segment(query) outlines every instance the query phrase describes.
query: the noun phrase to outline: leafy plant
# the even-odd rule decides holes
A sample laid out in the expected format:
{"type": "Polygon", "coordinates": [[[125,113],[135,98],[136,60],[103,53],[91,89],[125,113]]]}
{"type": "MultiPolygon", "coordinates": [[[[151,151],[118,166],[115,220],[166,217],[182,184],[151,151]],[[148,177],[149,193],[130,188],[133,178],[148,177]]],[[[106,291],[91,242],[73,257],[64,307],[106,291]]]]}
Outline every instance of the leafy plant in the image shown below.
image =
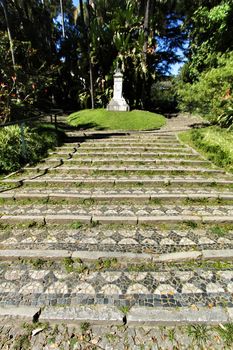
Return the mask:
{"type": "Polygon", "coordinates": [[[187,330],[188,336],[192,337],[194,343],[195,343],[202,349],[203,349],[209,338],[209,330],[206,325],[202,325],[196,324],[198,325],[189,325],[187,328],[187,330]]]}
{"type": "MultiPolygon", "coordinates": [[[[27,162],[33,163],[37,161],[42,157],[46,155],[48,149],[56,146],[58,142],[57,138],[57,134],[55,129],[49,129],[43,126],[34,128],[24,127],[22,136],[22,131],[18,125],[12,125],[0,129],[0,173],[4,173],[17,170],[27,162]],[[24,137],[24,146],[22,145],[23,141],[22,137],[24,137]]],[[[58,134],[63,135],[62,132],[58,134]]]]}
{"type": "Polygon", "coordinates": [[[82,322],[80,325],[80,330],[81,328],[82,333],[86,333],[90,328],[90,323],[86,322],[82,322]]]}
{"type": "Polygon", "coordinates": [[[216,235],[220,237],[222,237],[227,233],[225,229],[217,225],[216,225],[212,227],[211,226],[210,231],[211,233],[216,235]]]}
{"type": "Polygon", "coordinates": [[[217,327],[217,331],[224,341],[226,345],[230,348],[232,347],[233,343],[233,324],[231,323],[227,323],[229,324],[220,325],[217,327]]]}

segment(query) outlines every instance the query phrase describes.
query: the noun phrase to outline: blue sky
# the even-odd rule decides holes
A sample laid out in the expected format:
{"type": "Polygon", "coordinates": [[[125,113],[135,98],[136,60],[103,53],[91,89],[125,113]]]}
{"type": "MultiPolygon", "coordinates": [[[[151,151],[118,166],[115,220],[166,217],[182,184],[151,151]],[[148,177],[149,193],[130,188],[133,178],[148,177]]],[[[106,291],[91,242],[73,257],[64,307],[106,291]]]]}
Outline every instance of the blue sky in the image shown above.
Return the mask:
{"type": "MultiPolygon", "coordinates": [[[[171,66],[171,73],[174,75],[176,75],[178,72],[180,68],[183,64],[184,63],[177,63],[171,66]]],[[[79,0],[73,0],[73,4],[76,6],[78,6],[79,0]]]]}

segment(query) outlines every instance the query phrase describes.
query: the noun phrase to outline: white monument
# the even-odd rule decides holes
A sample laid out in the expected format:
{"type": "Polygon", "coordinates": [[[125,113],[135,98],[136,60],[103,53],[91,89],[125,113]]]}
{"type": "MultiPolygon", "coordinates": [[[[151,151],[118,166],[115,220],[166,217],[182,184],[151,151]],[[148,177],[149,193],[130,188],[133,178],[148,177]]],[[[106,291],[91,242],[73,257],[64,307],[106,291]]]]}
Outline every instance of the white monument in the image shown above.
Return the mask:
{"type": "Polygon", "coordinates": [[[107,110],[114,111],[129,111],[130,109],[129,105],[127,103],[124,98],[122,93],[123,87],[123,75],[119,69],[117,69],[114,75],[114,90],[113,97],[107,107],[107,110]]]}

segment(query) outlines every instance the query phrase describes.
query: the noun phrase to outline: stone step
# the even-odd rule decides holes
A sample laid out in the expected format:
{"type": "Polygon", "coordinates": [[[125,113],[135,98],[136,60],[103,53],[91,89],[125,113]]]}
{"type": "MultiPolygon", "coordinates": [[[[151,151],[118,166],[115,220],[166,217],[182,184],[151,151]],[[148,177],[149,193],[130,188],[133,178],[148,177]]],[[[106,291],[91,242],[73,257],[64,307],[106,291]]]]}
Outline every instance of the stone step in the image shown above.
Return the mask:
{"type": "Polygon", "coordinates": [[[114,201],[130,200],[135,201],[151,201],[156,200],[174,202],[186,200],[194,201],[211,200],[220,200],[233,201],[233,191],[229,193],[225,192],[207,191],[203,194],[200,190],[194,191],[172,191],[138,190],[125,191],[123,190],[81,190],[65,189],[61,190],[51,189],[31,189],[25,190],[20,187],[17,191],[13,189],[1,193],[1,198],[10,200],[31,199],[39,200],[46,199],[46,201],[64,199],[68,201],[92,199],[98,201],[105,200],[114,201]]]}
{"type": "MultiPolygon", "coordinates": [[[[189,267],[184,264],[154,263],[141,265],[140,271],[135,270],[135,265],[129,263],[127,267],[118,260],[105,260],[93,261],[90,265],[71,258],[61,260],[44,261],[38,260],[30,261],[21,263],[6,261],[0,263],[1,270],[0,297],[0,305],[33,306],[39,307],[50,306],[99,305],[124,307],[140,306],[153,308],[158,307],[164,309],[173,307],[186,308],[195,307],[195,311],[199,307],[207,307],[211,308],[217,306],[232,307],[233,273],[230,263],[218,262],[218,270],[215,263],[192,262],[189,267]]],[[[131,323],[136,322],[131,315],[131,323]]]]}
{"type": "Polygon", "coordinates": [[[61,158],[48,158],[43,160],[42,162],[48,164],[53,164],[57,165],[61,164],[70,165],[74,165],[78,164],[85,165],[85,164],[89,165],[101,165],[99,166],[106,165],[115,166],[124,164],[124,166],[131,165],[142,165],[146,166],[147,165],[152,166],[156,164],[164,165],[168,164],[170,166],[174,165],[195,166],[200,166],[213,168],[217,169],[209,161],[203,160],[178,159],[172,158],[164,159],[166,158],[156,159],[147,159],[139,158],[135,159],[127,158],[110,159],[93,157],[94,158],[81,158],[77,157],[75,158],[71,158],[67,159],[61,158]]]}
{"type": "Polygon", "coordinates": [[[172,143],[172,142],[176,143],[180,143],[176,136],[172,135],[168,135],[166,136],[158,136],[150,137],[152,136],[142,137],[126,137],[128,136],[116,137],[105,138],[97,137],[98,138],[93,137],[79,136],[67,137],[65,140],[66,143],[84,142],[87,143],[117,143],[147,143],[149,142],[153,144],[154,143],[172,143]]]}
{"type": "Polygon", "coordinates": [[[191,148],[187,146],[177,142],[176,143],[170,142],[165,142],[161,143],[157,142],[152,143],[146,142],[148,143],[138,142],[120,142],[116,143],[116,142],[109,143],[97,142],[91,142],[87,141],[89,142],[77,143],[64,143],[62,147],[67,147],[78,148],[82,149],[83,147],[98,148],[113,148],[113,150],[116,146],[118,149],[123,148],[138,148],[143,147],[145,149],[150,148],[164,148],[171,149],[174,147],[175,149],[186,150],[184,149],[189,150],[190,153],[191,148]]]}
{"type": "Polygon", "coordinates": [[[148,141],[148,139],[152,140],[169,139],[173,139],[177,140],[177,138],[176,134],[166,133],[158,133],[152,134],[154,133],[140,134],[127,134],[129,133],[121,134],[110,135],[104,134],[104,135],[93,133],[76,133],[67,131],[66,134],[69,138],[77,137],[78,138],[84,138],[88,140],[90,139],[93,140],[97,139],[98,140],[120,140],[124,139],[129,140],[144,140],[148,141]]]}
{"type": "Polygon", "coordinates": [[[95,130],[93,131],[87,130],[83,131],[77,130],[66,131],[66,134],[70,136],[94,137],[109,137],[107,136],[120,138],[125,137],[136,137],[134,138],[141,137],[153,137],[162,136],[169,137],[172,135],[176,135],[176,131],[167,130],[163,130],[157,129],[159,130],[138,131],[137,130],[125,131],[121,131],[117,130],[111,131],[106,130],[102,131],[95,130]]]}
{"type": "Polygon", "coordinates": [[[194,151],[188,148],[182,147],[161,147],[155,147],[137,146],[133,147],[128,145],[126,146],[108,146],[104,147],[85,145],[87,144],[81,144],[83,145],[78,145],[71,147],[73,146],[64,145],[56,149],[60,151],[77,151],[77,150],[81,151],[85,150],[87,152],[105,152],[105,151],[109,152],[114,151],[116,152],[117,150],[130,152],[134,151],[149,152],[147,151],[156,152],[171,152],[175,153],[179,152],[188,153],[188,154],[191,152],[195,154],[199,154],[194,151]]]}
{"type": "Polygon", "coordinates": [[[25,185],[30,185],[37,184],[43,186],[47,184],[50,186],[58,184],[66,186],[67,185],[89,185],[106,186],[110,185],[121,186],[137,185],[154,186],[183,186],[185,185],[190,186],[192,185],[196,187],[202,185],[210,187],[223,186],[233,186],[233,181],[225,176],[224,176],[222,180],[218,178],[220,177],[215,178],[197,177],[192,176],[186,177],[167,176],[151,177],[142,176],[138,177],[133,176],[125,177],[100,176],[98,177],[84,177],[67,174],[65,178],[63,177],[58,177],[54,175],[53,177],[49,177],[45,175],[32,178],[28,178],[22,177],[21,173],[19,173],[17,178],[6,178],[1,181],[2,184],[11,184],[20,185],[21,181],[25,185]]]}
{"type": "Polygon", "coordinates": [[[79,136],[76,136],[72,137],[67,137],[63,139],[64,143],[68,143],[73,144],[82,143],[99,144],[97,143],[104,144],[111,144],[132,143],[139,143],[144,144],[144,143],[148,144],[149,143],[153,144],[158,143],[165,144],[169,143],[180,144],[178,143],[183,144],[175,137],[158,137],[130,138],[126,137],[112,138],[91,137],[79,136]]]}
{"type": "Polygon", "coordinates": [[[163,156],[170,157],[184,158],[186,157],[191,158],[195,158],[200,157],[200,156],[194,153],[189,153],[181,152],[177,153],[173,152],[156,152],[158,153],[146,152],[141,153],[139,152],[88,152],[90,153],[84,152],[80,152],[79,150],[77,151],[72,153],[66,152],[56,151],[58,152],[51,152],[50,151],[49,156],[74,157],[72,158],[79,157],[105,157],[110,156],[116,158],[127,157],[134,158],[141,157],[145,158],[150,157],[165,157],[163,156]]]}
{"type": "MultiPolygon", "coordinates": [[[[228,251],[233,249],[233,225],[223,226],[210,225],[206,228],[201,226],[196,228],[187,225],[171,225],[165,228],[159,224],[156,226],[141,226],[137,227],[128,225],[124,226],[120,225],[103,226],[99,225],[92,227],[88,225],[82,225],[78,222],[73,225],[62,225],[48,225],[39,227],[35,226],[29,227],[6,226],[0,230],[0,247],[4,250],[2,254],[8,250],[27,250],[55,250],[68,250],[69,252],[78,251],[98,251],[104,254],[112,252],[130,253],[141,254],[139,253],[164,254],[178,252],[211,250],[212,251],[221,250],[228,251]],[[78,228],[72,228],[73,226],[78,228]]],[[[148,260],[152,255],[148,256],[148,260]]]]}
{"type": "Polygon", "coordinates": [[[180,142],[176,136],[173,134],[168,135],[156,135],[154,136],[150,135],[138,137],[134,137],[127,135],[120,136],[116,137],[112,136],[113,137],[102,137],[99,134],[96,138],[95,135],[89,135],[91,136],[86,135],[80,136],[82,135],[70,135],[66,138],[72,142],[73,138],[74,139],[80,140],[86,142],[172,142],[172,141],[176,142],[180,142]]]}
{"type": "Polygon", "coordinates": [[[26,339],[29,348],[33,350],[42,349],[42,343],[46,349],[66,349],[110,349],[125,350],[126,346],[130,349],[153,349],[157,348],[172,349],[176,348],[180,350],[193,349],[200,349],[203,343],[206,349],[228,349],[229,339],[225,336],[231,332],[232,314],[232,308],[222,309],[218,307],[183,308],[179,309],[173,307],[167,308],[153,307],[155,308],[141,307],[124,308],[128,312],[124,313],[117,306],[93,305],[75,305],[55,307],[49,306],[42,309],[31,307],[7,307],[1,308],[0,314],[5,316],[0,323],[1,331],[1,339],[3,344],[9,344],[13,349],[18,348],[19,341],[26,339]],[[202,330],[205,335],[204,341],[195,335],[202,330]],[[34,323],[37,318],[40,323],[34,323]],[[14,322],[16,317],[19,322],[14,322]],[[148,311],[148,318],[145,317],[148,311]]]}
{"type": "Polygon", "coordinates": [[[15,222],[32,221],[44,223],[71,223],[75,221],[79,221],[83,223],[101,223],[105,224],[116,223],[139,224],[150,224],[162,222],[179,223],[185,221],[192,221],[196,223],[229,223],[233,222],[233,205],[212,205],[200,204],[173,206],[174,205],[142,204],[109,204],[107,199],[106,204],[95,204],[92,201],[80,204],[79,203],[66,205],[62,204],[26,204],[22,205],[21,203],[12,205],[0,205],[0,222],[15,222]]]}
{"type": "Polygon", "coordinates": [[[160,166],[156,167],[150,166],[145,167],[140,165],[136,167],[132,166],[126,166],[128,167],[122,166],[117,167],[111,166],[98,166],[100,167],[92,166],[67,166],[60,163],[54,166],[45,166],[33,167],[29,166],[22,169],[25,172],[51,172],[62,172],[66,174],[68,172],[76,172],[80,173],[82,172],[89,173],[96,172],[103,173],[107,172],[126,173],[141,173],[139,172],[148,173],[168,174],[171,173],[180,173],[205,174],[209,176],[212,174],[226,174],[223,170],[219,169],[215,169],[192,167],[184,167],[180,166],[164,167],[160,166]]]}

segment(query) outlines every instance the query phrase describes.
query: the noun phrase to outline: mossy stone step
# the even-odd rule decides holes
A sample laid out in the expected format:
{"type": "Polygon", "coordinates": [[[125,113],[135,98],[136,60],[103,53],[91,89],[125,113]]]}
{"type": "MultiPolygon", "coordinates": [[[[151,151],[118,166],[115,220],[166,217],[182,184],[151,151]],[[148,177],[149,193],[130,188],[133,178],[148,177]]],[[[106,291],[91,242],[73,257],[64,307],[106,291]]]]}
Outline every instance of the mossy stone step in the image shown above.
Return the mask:
{"type": "Polygon", "coordinates": [[[59,199],[68,201],[85,200],[105,201],[108,200],[111,202],[114,201],[118,201],[131,200],[136,202],[139,201],[151,201],[156,200],[168,202],[172,201],[173,203],[185,200],[196,201],[201,201],[206,200],[207,202],[212,200],[217,201],[233,201],[233,193],[215,192],[203,193],[199,193],[188,191],[183,193],[167,191],[167,193],[155,193],[155,191],[144,191],[136,190],[129,193],[131,191],[121,191],[117,193],[117,191],[89,191],[85,190],[81,191],[64,189],[63,191],[59,190],[50,189],[46,190],[41,189],[36,191],[32,189],[28,190],[21,190],[21,189],[17,191],[13,190],[9,190],[1,193],[1,198],[11,200],[31,199],[40,200],[44,199],[48,201],[51,200],[59,200],[59,199]]]}
{"type": "Polygon", "coordinates": [[[82,144],[82,145],[71,146],[65,145],[61,146],[58,148],[56,148],[56,150],[69,152],[77,152],[77,150],[81,151],[90,152],[106,152],[104,151],[110,152],[112,151],[117,152],[117,150],[130,152],[131,151],[139,151],[146,152],[150,151],[155,152],[175,152],[173,153],[182,152],[198,154],[196,152],[191,150],[191,149],[183,147],[163,147],[165,146],[157,147],[159,146],[155,147],[148,146],[150,147],[142,146],[110,146],[102,147],[86,145],[82,144]]]}
{"type": "Polygon", "coordinates": [[[123,173],[121,172],[128,173],[132,172],[137,173],[143,172],[141,173],[167,174],[172,173],[175,174],[179,173],[205,174],[226,174],[223,170],[219,169],[215,169],[192,167],[183,167],[179,166],[175,167],[176,166],[170,167],[145,167],[141,166],[135,167],[134,166],[128,167],[121,166],[117,167],[111,166],[101,166],[97,167],[93,165],[94,166],[67,166],[59,163],[59,164],[49,167],[43,166],[45,167],[30,167],[30,166],[23,168],[24,172],[49,172],[70,172],[79,173],[83,172],[87,173],[92,172],[98,172],[102,173],[106,172],[123,173]]]}
{"type": "Polygon", "coordinates": [[[195,158],[200,157],[200,156],[195,153],[186,153],[182,152],[178,153],[172,152],[156,152],[158,153],[146,152],[142,153],[138,152],[103,152],[80,152],[79,150],[71,153],[67,152],[51,152],[50,151],[49,156],[61,156],[74,157],[72,158],[79,157],[105,157],[110,156],[115,158],[128,157],[132,158],[133,157],[146,157],[144,158],[151,157],[178,157],[176,158],[189,157],[195,158]]]}
{"type": "Polygon", "coordinates": [[[210,179],[203,177],[178,177],[170,175],[169,177],[165,176],[155,177],[147,177],[143,176],[139,177],[114,177],[109,176],[89,177],[83,177],[67,174],[65,178],[56,176],[49,177],[45,175],[37,177],[28,178],[22,177],[22,173],[19,173],[17,178],[7,178],[2,180],[2,184],[28,185],[33,184],[42,186],[47,185],[53,185],[59,184],[64,185],[76,185],[81,186],[82,184],[91,185],[89,186],[96,185],[102,186],[115,185],[119,186],[122,185],[138,185],[145,186],[143,185],[156,186],[178,186],[183,185],[192,186],[190,185],[196,186],[201,185],[214,188],[217,186],[229,186],[233,185],[233,181],[226,176],[224,176],[222,180],[218,178],[210,178],[210,179]]]}

